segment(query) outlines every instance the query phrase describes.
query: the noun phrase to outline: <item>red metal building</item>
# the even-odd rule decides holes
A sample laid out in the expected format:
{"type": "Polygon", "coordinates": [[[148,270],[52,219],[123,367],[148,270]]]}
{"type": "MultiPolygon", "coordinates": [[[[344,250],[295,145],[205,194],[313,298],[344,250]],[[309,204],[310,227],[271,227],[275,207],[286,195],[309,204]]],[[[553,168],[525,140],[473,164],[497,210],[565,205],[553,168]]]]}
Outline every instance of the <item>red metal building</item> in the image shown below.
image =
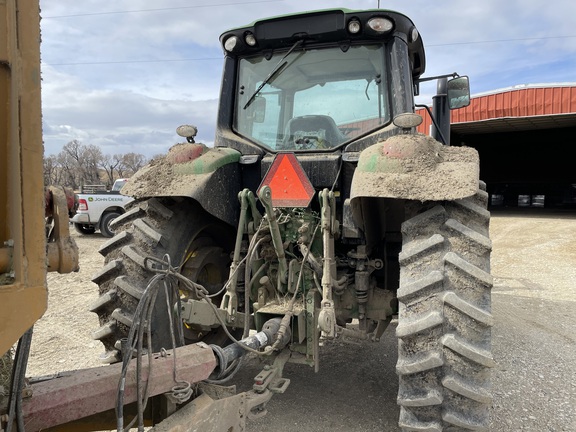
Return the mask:
{"type": "MultiPolygon", "coordinates": [[[[522,85],[472,96],[471,104],[467,107],[452,111],[451,116],[451,122],[453,131],[467,134],[472,133],[490,133],[496,130],[503,131],[539,129],[576,126],[576,83],[574,84],[554,84],[522,85]]],[[[421,109],[417,111],[423,117],[424,121],[417,129],[423,133],[428,133],[431,123],[430,118],[425,110],[421,109]]]]}
{"type": "MultiPolygon", "coordinates": [[[[559,84],[522,85],[473,96],[469,106],[451,112],[451,145],[465,145],[474,147],[479,151],[481,164],[481,177],[487,184],[490,193],[505,205],[541,204],[544,199],[547,207],[570,204],[576,204],[576,172],[571,146],[576,144],[576,83],[559,84]]],[[[418,129],[422,133],[429,133],[431,121],[426,111],[422,109],[417,111],[425,119],[418,129]]]]}

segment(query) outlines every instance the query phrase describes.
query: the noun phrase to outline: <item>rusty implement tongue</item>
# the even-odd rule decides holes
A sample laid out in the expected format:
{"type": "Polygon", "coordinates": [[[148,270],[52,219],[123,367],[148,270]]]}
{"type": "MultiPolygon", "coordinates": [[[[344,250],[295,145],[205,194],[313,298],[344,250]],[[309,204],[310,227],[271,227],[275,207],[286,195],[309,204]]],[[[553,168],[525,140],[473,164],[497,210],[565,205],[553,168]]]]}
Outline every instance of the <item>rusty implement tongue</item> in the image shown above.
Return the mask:
{"type": "Polygon", "coordinates": [[[258,193],[263,186],[267,185],[271,188],[272,207],[307,207],[310,203],[315,193],[314,188],[296,157],[293,153],[279,153],[275,158],[267,173],[258,189],[258,193]]]}

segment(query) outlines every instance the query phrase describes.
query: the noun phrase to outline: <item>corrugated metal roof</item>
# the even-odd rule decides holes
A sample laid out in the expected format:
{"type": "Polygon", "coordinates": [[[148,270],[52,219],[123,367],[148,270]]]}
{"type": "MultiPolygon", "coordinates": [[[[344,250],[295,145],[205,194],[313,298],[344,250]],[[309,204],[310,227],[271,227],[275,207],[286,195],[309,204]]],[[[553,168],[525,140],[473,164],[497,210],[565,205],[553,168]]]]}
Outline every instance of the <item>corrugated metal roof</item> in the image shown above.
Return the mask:
{"type": "Polygon", "coordinates": [[[496,89],[478,93],[472,95],[472,98],[474,98],[496,94],[510,91],[527,89],[530,88],[545,88],[568,87],[576,87],[576,82],[560,82],[556,83],[536,83],[522,84],[496,89]]]}
{"type": "MultiPolygon", "coordinates": [[[[576,126],[576,84],[556,84],[525,85],[518,86],[473,96],[469,106],[451,112],[451,122],[453,131],[461,133],[484,133],[552,128],[576,126]]],[[[428,133],[431,123],[430,117],[424,109],[419,109],[418,113],[423,116],[424,121],[418,128],[419,132],[428,133]]]]}

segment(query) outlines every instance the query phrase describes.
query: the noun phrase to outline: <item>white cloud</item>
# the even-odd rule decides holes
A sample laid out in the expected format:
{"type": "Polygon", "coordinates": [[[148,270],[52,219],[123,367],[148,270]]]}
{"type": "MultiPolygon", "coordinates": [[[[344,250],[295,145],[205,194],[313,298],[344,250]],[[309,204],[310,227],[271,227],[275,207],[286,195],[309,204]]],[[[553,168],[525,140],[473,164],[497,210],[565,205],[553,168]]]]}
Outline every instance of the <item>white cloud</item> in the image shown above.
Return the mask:
{"type": "MultiPolygon", "coordinates": [[[[211,4],[195,5],[176,0],[153,4],[139,0],[108,3],[97,1],[46,0],[41,2],[42,10],[43,110],[46,153],[57,153],[65,143],[73,139],[101,146],[105,153],[137,151],[149,156],[165,150],[178,139],[174,131],[180,123],[190,123],[199,126],[199,141],[213,142],[223,57],[218,38],[225,30],[269,16],[305,11],[312,3],[302,0],[225,0],[211,4]],[[128,13],[107,13],[115,11],[133,11],[128,13]]],[[[544,8],[537,0],[485,0],[473,3],[451,0],[440,2],[417,0],[410,2],[389,0],[380,2],[382,7],[400,11],[413,19],[427,47],[427,76],[453,72],[469,75],[473,93],[531,82],[575,81],[576,35],[572,20],[576,13],[576,3],[569,0],[550,0],[544,8]]],[[[376,8],[377,0],[351,0],[344,3],[351,9],[376,8]]],[[[319,0],[313,3],[314,10],[335,7],[333,1],[319,0]]],[[[435,89],[433,83],[422,87],[423,99],[429,98],[435,89]]]]}
{"type": "Polygon", "coordinates": [[[104,152],[110,154],[135,151],[150,156],[166,150],[178,140],[174,130],[182,123],[194,123],[199,129],[199,138],[206,142],[212,142],[218,100],[195,101],[160,99],[126,90],[112,90],[92,89],[83,85],[77,80],[46,66],[43,70],[43,115],[45,150],[47,154],[58,153],[63,145],[75,138],[86,144],[94,144],[100,146],[104,152]]]}

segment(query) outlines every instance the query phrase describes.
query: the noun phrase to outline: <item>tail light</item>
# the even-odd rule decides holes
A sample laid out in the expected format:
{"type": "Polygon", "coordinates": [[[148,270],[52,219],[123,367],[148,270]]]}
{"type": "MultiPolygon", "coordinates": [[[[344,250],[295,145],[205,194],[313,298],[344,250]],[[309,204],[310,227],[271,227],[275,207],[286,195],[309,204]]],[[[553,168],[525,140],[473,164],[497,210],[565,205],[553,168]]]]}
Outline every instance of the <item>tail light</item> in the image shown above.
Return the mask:
{"type": "Polygon", "coordinates": [[[87,211],[88,209],[88,205],[86,199],[81,198],[80,200],[79,198],[78,209],[80,211],[87,211]]]}

